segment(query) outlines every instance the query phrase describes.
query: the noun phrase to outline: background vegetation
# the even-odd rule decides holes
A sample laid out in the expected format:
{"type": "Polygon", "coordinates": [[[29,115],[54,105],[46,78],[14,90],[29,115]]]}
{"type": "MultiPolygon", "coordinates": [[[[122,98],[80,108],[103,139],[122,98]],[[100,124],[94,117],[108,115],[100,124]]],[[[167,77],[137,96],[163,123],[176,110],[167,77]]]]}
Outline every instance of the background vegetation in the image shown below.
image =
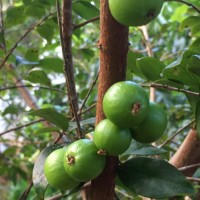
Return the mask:
{"type": "MultiPolygon", "coordinates": [[[[70,110],[66,86],[66,80],[63,71],[63,61],[57,15],[57,9],[55,1],[49,0],[5,0],[0,2],[0,84],[0,198],[9,200],[22,198],[32,199],[37,194],[32,185],[32,171],[37,157],[43,149],[58,142],[62,137],[66,141],[74,140],[76,124],[70,117],[70,110]],[[64,114],[65,123],[61,123],[62,119],[57,113],[64,114]],[[26,197],[27,188],[30,188],[30,193],[26,197]],[[32,111],[38,109],[44,109],[37,112],[32,111]],[[44,121],[44,117],[48,122],[44,121]]],[[[129,28],[129,50],[127,62],[127,80],[132,80],[144,86],[148,93],[152,82],[156,88],[155,101],[164,107],[167,112],[169,121],[167,129],[163,137],[153,145],[164,148],[168,152],[159,156],[164,159],[169,160],[180,147],[190,128],[194,125],[195,112],[196,106],[192,103],[199,101],[197,96],[200,91],[199,65],[200,61],[200,26],[199,13],[193,8],[184,3],[169,1],[164,4],[161,15],[146,27],[129,28]],[[179,64],[170,64],[179,59],[188,65],[189,60],[186,55],[184,61],[180,56],[188,49],[194,51],[196,56],[190,65],[195,76],[182,71],[177,77],[176,72],[179,64]],[[156,70],[153,66],[154,62],[147,60],[152,70],[145,70],[145,60],[135,62],[137,58],[147,57],[151,56],[158,60],[162,61],[162,69],[167,66],[163,75],[165,79],[155,77],[156,70]],[[193,16],[188,22],[183,20],[193,16]],[[198,94],[188,94],[187,90],[198,94]],[[170,137],[179,132],[174,138],[170,137]],[[166,84],[166,88],[159,84],[166,84]]],[[[73,1],[73,22],[72,49],[76,89],[78,96],[80,123],[84,134],[94,131],[95,117],[95,107],[97,99],[97,79],[99,68],[99,51],[98,40],[100,35],[99,26],[99,1],[95,0],[73,1]]],[[[131,199],[130,193],[117,186],[116,191],[120,199],[131,199]]],[[[44,196],[49,198],[60,193],[49,186],[44,196]]],[[[71,195],[66,199],[79,199],[82,193],[78,192],[71,195]]],[[[190,0],[190,2],[198,8],[200,4],[199,0],[190,0]]],[[[194,175],[198,177],[198,172],[194,175]]]]}

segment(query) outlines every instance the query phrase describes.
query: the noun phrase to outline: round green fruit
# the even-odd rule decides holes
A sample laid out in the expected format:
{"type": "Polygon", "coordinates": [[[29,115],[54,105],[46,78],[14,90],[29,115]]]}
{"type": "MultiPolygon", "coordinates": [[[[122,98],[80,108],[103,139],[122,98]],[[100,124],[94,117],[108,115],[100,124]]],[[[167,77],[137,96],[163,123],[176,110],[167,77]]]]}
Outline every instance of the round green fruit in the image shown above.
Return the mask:
{"type": "Polygon", "coordinates": [[[132,137],[130,130],[126,128],[120,128],[114,124],[109,120],[107,119],[103,119],[96,127],[94,133],[94,142],[95,144],[101,151],[106,153],[106,155],[116,156],[121,154],[127,150],[131,143],[132,137]]]}
{"type": "Polygon", "coordinates": [[[154,142],[160,138],[163,134],[167,126],[168,121],[167,119],[167,115],[165,111],[162,107],[155,103],[150,102],[152,103],[150,103],[149,111],[146,118],[145,119],[140,125],[131,129],[132,133],[132,137],[137,141],[143,143],[150,143],[154,142]]]}
{"type": "Polygon", "coordinates": [[[100,175],[104,168],[106,163],[106,157],[98,154],[98,149],[95,145],[93,141],[88,139],[82,139],[76,141],[69,145],[65,153],[64,158],[64,167],[67,173],[74,179],[81,182],[85,182],[93,179],[100,175]]]}
{"type": "Polygon", "coordinates": [[[144,120],[148,111],[149,105],[149,100],[147,95],[143,88],[142,88],[137,84],[133,82],[129,81],[124,81],[116,83],[115,84],[111,86],[105,94],[104,98],[103,99],[103,110],[106,117],[118,126],[124,128],[129,128],[133,126],[136,126],[144,120]]]}
{"type": "Polygon", "coordinates": [[[63,159],[65,151],[62,147],[61,149],[58,149],[52,152],[47,158],[44,165],[44,173],[47,180],[50,185],[58,189],[62,190],[66,190],[71,189],[79,185],[81,183],[71,178],[66,172],[64,168],[63,161],[63,159]]]}
{"type": "Polygon", "coordinates": [[[115,0],[109,0],[109,5],[110,11],[113,17],[120,23],[127,26],[141,26],[146,24],[155,19],[160,12],[162,8],[164,0],[115,0]]]}

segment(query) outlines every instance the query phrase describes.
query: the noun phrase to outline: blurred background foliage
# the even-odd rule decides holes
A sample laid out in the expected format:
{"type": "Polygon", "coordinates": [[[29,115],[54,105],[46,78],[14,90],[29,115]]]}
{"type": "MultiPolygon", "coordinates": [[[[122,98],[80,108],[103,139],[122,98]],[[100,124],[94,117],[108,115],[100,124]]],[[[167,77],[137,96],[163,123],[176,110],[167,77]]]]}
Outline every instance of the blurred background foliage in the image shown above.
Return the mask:
{"type": "MultiPolygon", "coordinates": [[[[0,178],[0,199],[5,199],[10,200],[19,199],[32,180],[32,172],[35,160],[42,149],[54,143],[55,137],[59,135],[59,130],[55,129],[44,130],[44,124],[28,112],[34,109],[30,104],[35,104],[37,108],[54,108],[57,112],[61,113],[68,118],[70,114],[64,74],[62,56],[57,18],[55,1],[49,0],[2,0],[1,4],[0,55],[0,62],[6,61],[0,72],[0,178]],[[25,99],[22,92],[27,92],[30,96],[30,98],[25,99]],[[19,84],[23,85],[19,90],[19,84]],[[25,91],[24,85],[28,86],[25,91]],[[37,121],[30,125],[32,121],[37,121]],[[9,55],[7,59],[5,55],[9,55]]],[[[84,133],[93,132],[94,125],[95,109],[94,105],[97,99],[97,84],[95,84],[99,68],[99,51],[98,47],[99,31],[99,19],[96,20],[83,26],[82,23],[99,16],[99,0],[87,0],[81,1],[77,0],[73,0],[73,20],[74,26],[72,46],[75,76],[76,85],[79,101],[79,107],[83,103],[90,88],[94,86],[82,110],[87,110],[81,116],[83,121],[82,126],[84,133]]],[[[179,26],[188,16],[198,16],[196,12],[191,8],[179,2],[170,1],[172,2],[165,2],[162,12],[157,19],[150,23],[147,27],[149,38],[148,42],[155,58],[161,61],[166,66],[178,59],[184,51],[188,49],[195,40],[198,47],[200,47],[200,28],[193,34],[191,34],[191,29],[187,28],[180,31],[179,26]]],[[[191,107],[185,95],[181,93],[164,89],[156,89],[156,102],[163,106],[167,112],[169,120],[168,127],[165,134],[155,145],[159,146],[178,130],[190,122],[194,117],[191,107]]],[[[139,77],[134,71],[136,57],[143,57],[148,56],[147,49],[147,45],[142,32],[140,28],[131,27],[129,32],[130,54],[127,70],[127,79],[136,81],[141,84],[148,81],[143,77],[139,77]]],[[[162,148],[169,150],[167,154],[161,155],[165,159],[169,159],[173,153],[177,150],[185,137],[190,127],[190,125],[174,138],[162,148]]],[[[73,139],[73,124],[70,124],[65,136],[70,140],[73,139]]],[[[118,187],[116,192],[119,193],[120,199],[129,199],[128,194],[118,187]]],[[[48,188],[45,196],[49,197],[59,192],[52,188],[48,188]]],[[[76,193],[66,199],[80,199],[80,194],[76,193]]],[[[190,0],[189,1],[200,8],[200,0],[190,0]]],[[[27,199],[33,199],[35,192],[33,187],[27,199]]],[[[150,90],[146,88],[147,92],[150,90]]]]}

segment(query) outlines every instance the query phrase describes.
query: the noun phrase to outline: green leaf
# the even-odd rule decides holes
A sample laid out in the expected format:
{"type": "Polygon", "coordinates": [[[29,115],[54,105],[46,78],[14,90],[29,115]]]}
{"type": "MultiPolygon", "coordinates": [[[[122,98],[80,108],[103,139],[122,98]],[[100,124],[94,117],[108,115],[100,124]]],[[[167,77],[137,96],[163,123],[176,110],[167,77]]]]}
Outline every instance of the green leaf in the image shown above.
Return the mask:
{"type": "Polygon", "coordinates": [[[192,27],[191,32],[191,36],[194,37],[200,37],[200,21],[199,23],[192,27]]]}
{"type": "Polygon", "coordinates": [[[39,61],[39,66],[45,69],[45,70],[48,69],[46,70],[51,70],[58,73],[63,73],[63,60],[62,60],[59,58],[54,58],[48,57],[50,58],[45,58],[39,61]]]}
{"type": "Polygon", "coordinates": [[[95,6],[88,2],[84,1],[77,1],[73,3],[72,6],[73,11],[81,17],[87,20],[88,20],[95,17],[99,16],[99,11],[95,6]]]}
{"type": "Polygon", "coordinates": [[[52,123],[58,127],[59,127],[63,130],[66,131],[68,129],[68,125],[69,121],[68,118],[67,118],[63,115],[57,112],[55,109],[51,108],[42,108],[44,109],[40,109],[33,111],[29,112],[30,115],[37,116],[43,118],[48,121],[52,123]]]}
{"type": "Polygon", "coordinates": [[[187,67],[190,61],[190,58],[196,54],[192,51],[188,51],[190,50],[186,51],[185,51],[181,57],[176,61],[172,63],[165,68],[164,67],[163,73],[164,77],[168,79],[177,83],[190,86],[195,88],[199,88],[200,81],[199,76],[198,76],[190,71],[189,71],[187,67]]]}
{"type": "Polygon", "coordinates": [[[180,22],[185,18],[185,14],[188,8],[188,6],[184,5],[180,5],[182,6],[178,6],[174,11],[172,14],[171,19],[172,23],[174,21],[180,22]]]}
{"type": "Polygon", "coordinates": [[[53,26],[49,23],[45,23],[43,24],[38,27],[37,26],[37,31],[42,38],[46,39],[48,43],[51,43],[52,40],[54,35],[54,26],[53,26]]]}
{"type": "Polygon", "coordinates": [[[127,151],[122,154],[125,155],[133,155],[142,156],[157,155],[162,154],[167,152],[163,149],[158,148],[149,144],[140,143],[134,140],[133,140],[131,144],[131,145],[127,151]]]}
{"type": "Polygon", "coordinates": [[[151,57],[142,57],[144,58],[137,59],[136,62],[137,66],[147,79],[151,81],[155,81],[161,78],[161,74],[163,70],[165,67],[165,66],[162,62],[155,58],[151,57]]]}
{"type": "MultiPolygon", "coordinates": [[[[199,101],[200,103],[200,97],[198,96],[191,95],[189,94],[185,94],[192,109],[193,113],[197,112],[196,111],[197,105],[199,101]]],[[[192,91],[193,91],[191,88],[189,89],[192,91]]]]}
{"type": "Polygon", "coordinates": [[[24,22],[26,18],[26,16],[24,14],[24,8],[25,8],[22,4],[21,6],[11,7],[7,10],[6,15],[5,22],[5,26],[8,27],[16,26],[16,25],[24,23],[24,22]]]}
{"type": "Polygon", "coordinates": [[[200,136],[200,102],[199,100],[196,106],[195,115],[195,119],[197,130],[198,135],[200,136]]]}
{"type": "Polygon", "coordinates": [[[200,77],[200,55],[192,55],[190,59],[189,66],[188,64],[188,69],[192,71],[194,73],[198,74],[200,77]]]}
{"type": "Polygon", "coordinates": [[[45,70],[42,70],[38,68],[36,68],[32,69],[31,71],[29,71],[28,75],[25,79],[33,83],[38,83],[42,84],[47,85],[49,86],[51,83],[51,82],[47,75],[44,71],[45,70]]]}
{"type": "Polygon", "coordinates": [[[199,49],[200,45],[200,38],[196,38],[198,39],[194,40],[194,42],[190,45],[189,50],[193,51],[197,54],[200,54],[200,47],[199,49]]]}
{"type": "Polygon", "coordinates": [[[43,6],[41,6],[34,4],[30,4],[32,5],[27,6],[24,11],[24,13],[28,16],[37,17],[35,18],[40,18],[45,15],[45,10],[43,6]]]}
{"type": "Polygon", "coordinates": [[[39,50],[34,48],[30,48],[32,49],[27,50],[25,54],[25,59],[31,62],[37,62],[39,58],[39,50]]]}
{"type": "Polygon", "coordinates": [[[142,54],[130,51],[128,51],[127,60],[127,68],[136,75],[144,79],[146,79],[146,78],[141,71],[142,70],[138,68],[136,64],[136,60],[139,58],[142,58],[143,56],[142,54]]]}
{"type": "Polygon", "coordinates": [[[45,177],[44,172],[44,164],[46,159],[50,153],[59,148],[62,148],[63,146],[59,144],[57,144],[46,148],[41,152],[36,161],[34,165],[33,172],[32,181],[33,179],[33,184],[37,194],[37,199],[40,200],[44,199],[44,195],[47,187],[48,185],[48,183],[45,177]]]}
{"type": "Polygon", "coordinates": [[[138,194],[146,197],[159,199],[160,198],[164,198],[171,197],[179,195],[193,195],[195,191],[192,185],[186,180],[185,176],[174,167],[164,160],[156,159],[142,157],[140,158],[134,158],[126,162],[119,166],[118,173],[120,179],[125,186],[131,190],[138,194]]]}
{"type": "MultiPolygon", "coordinates": [[[[90,124],[94,125],[95,123],[95,119],[97,118],[93,117],[85,120],[80,121],[80,125],[82,126],[87,125],[92,125],[90,124]]],[[[77,127],[77,123],[75,122],[71,122],[69,123],[70,129],[70,131],[76,129],[77,127]]]]}
{"type": "Polygon", "coordinates": [[[7,114],[16,114],[17,115],[19,111],[19,108],[17,106],[13,105],[9,105],[9,106],[5,108],[2,114],[2,116],[5,116],[7,114]]]}
{"type": "Polygon", "coordinates": [[[187,27],[191,28],[195,26],[200,23],[200,16],[192,16],[188,17],[184,20],[183,21],[180,25],[179,30],[181,31],[185,28],[189,28],[187,27]]]}
{"type": "Polygon", "coordinates": [[[41,128],[36,131],[35,133],[36,135],[39,134],[52,132],[56,131],[60,131],[60,128],[56,127],[44,127],[46,128],[41,128]]]}

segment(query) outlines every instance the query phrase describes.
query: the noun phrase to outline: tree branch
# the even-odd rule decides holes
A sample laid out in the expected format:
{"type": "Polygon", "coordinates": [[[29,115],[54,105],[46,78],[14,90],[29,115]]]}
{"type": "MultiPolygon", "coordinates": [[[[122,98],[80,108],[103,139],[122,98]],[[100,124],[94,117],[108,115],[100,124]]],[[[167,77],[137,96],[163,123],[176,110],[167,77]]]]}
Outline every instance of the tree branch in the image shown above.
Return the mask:
{"type": "Polygon", "coordinates": [[[99,20],[99,16],[95,17],[91,19],[77,25],[75,25],[73,26],[73,30],[75,30],[84,26],[92,22],[99,20]]]}
{"type": "Polygon", "coordinates": [[[16,127],[8,130],[0,133],[0,137],[1,136],[5,134],[13,131],[17,131],[18,130],[32,125],[43,121],[45,120],[41,119],[39,120],[33,121],[29,123],[16,127]]]}
{"type": "Polygon", "coordinates": [[[200,167],[200,163],[198,163],[196,164],[190,165],[188,166],[181,167],[177,170],[182,171],[193,168],[200,167]]]}
{"type": "Polygon", "coordinates": [[[35,85],[36,86],[32,85],[28,84],[30,85],[23,85],[9,86],[1,88],[0,87],[0,92],[7,90],[9,90],[21,88],[38,88],[42,89],[55,91],[57,92],[65,95],[67,94],[69,94],[56,88],[49,87],[45,86],[35,85]]]}
{"type": "Polygon", "coordinates": [[[183,93],[192,95],[196,96],[200,96],[200,93],[195,92],[188,90],[174,87],[166,85],[156,83],[144,84],[146,83],[140,85],[143,87],[152,87],[157,88],[164,89],[172,91],[182,92],[183,93]]]}
{"type": "MultiPolygon", "coordinates": [[[[145,45],[147,50],[147,53],[149,57],[153,57],[153,53],[151,45],[149,41],[149,36],[146,24],[145,26],[141,26],[139,29],[142,33],[144,40],[145,45]]],[[[156,96],[156,92],[155,88],[151,87],[150,88],[150,94],[149,98],[151,102],[152,100],[154,103],[156,96]]]]}
{"type": "Polygon", "coordinates": [[[5,54],[7,53],[6,47],[5,36],[4,27],[4,23],[3,18],[4,20],[3,15],[3,7],[2,0],[0,0],[0,18],[1,30],[3,41],[2,41],[5,54]]]}
{"type": "Polygon", "coordinates": [[[172,135],[171,134],[171,138],[170,136],[163,144],[161,144],[159,148],[161,148],[171,141],[173,141],[171,140],[181,132],[192,125],[195,121],[196,120],[192,120],[192,121],[188,123],[188,124],[181,128],[172,135]]]}
{"type": "Polygon", "coordinates": [[[51,12],[53,13],[50,13],[37,23],[29,28],[24,34],[25,35],[22,35],[19,39],[8,52],[0,65],[0,70],[1,70],[6,62],[12,54],[13,52],[21,41],[33,30],[38,26],[40,25],[47,19],[54,14],[55,14],[55,12],[51,12]]]}
{"type": "Polygon", "coordinates": [[[76,91],[75,86],[74,76],[73,69],[73,65],[71,49],[72,29],[72,1],[70,0],[63,0],[63,9],[62,7],[63,13],[63,20],[61,20],[60,5],[59,0],[56,1],[57,7],[58,22],[60,31],[60,37],[62,50],[64,61],[64,72],[66,80],[66,84],[68,92],[68,97],[70,102],[70,106],[72,117],[74,117],[77,124],[77,134],[78,138],[83,138],[83,137],[79,120],[79,116],[77,115],[78,107],[78,103],[76,91]]]}
{"type": "Polygon", "coordinates": [[[200,9],[198,7],[191,3],[187,2],[183,0],[165,0],[165,2],[169,1],[167,2],[174,1],[179,2],[187,5],[191,7],[195,10],[200,14],[200,9]]]}

